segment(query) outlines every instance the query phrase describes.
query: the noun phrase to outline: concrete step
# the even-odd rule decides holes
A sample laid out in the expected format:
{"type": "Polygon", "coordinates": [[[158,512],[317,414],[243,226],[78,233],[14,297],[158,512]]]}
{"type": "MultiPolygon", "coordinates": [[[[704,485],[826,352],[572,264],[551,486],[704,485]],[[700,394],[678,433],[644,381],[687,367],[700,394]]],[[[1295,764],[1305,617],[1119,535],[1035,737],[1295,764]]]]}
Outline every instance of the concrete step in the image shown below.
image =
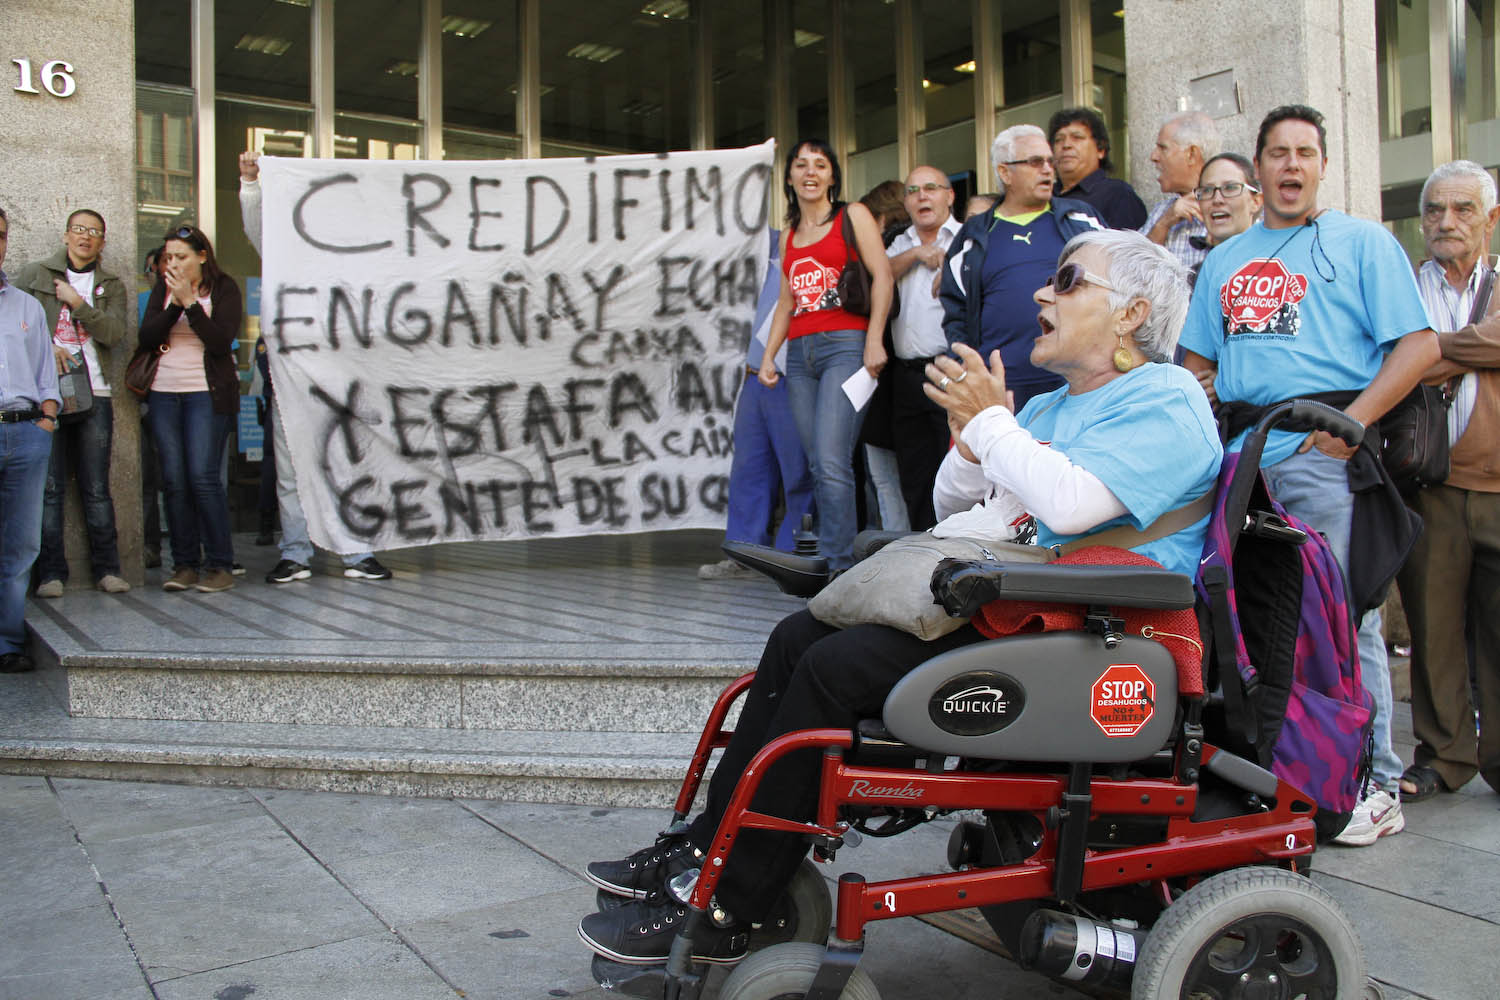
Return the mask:
{"type": "Polygon", "coordinates": [[[470,797],[514,801],[670,807],[697,741],[694,733],[659,733],[512,731],[378,726],[69,718],[59,694],[68,680],[60,668],[4,677],[0,701],[0,773],[409,795],[470,797]]]}

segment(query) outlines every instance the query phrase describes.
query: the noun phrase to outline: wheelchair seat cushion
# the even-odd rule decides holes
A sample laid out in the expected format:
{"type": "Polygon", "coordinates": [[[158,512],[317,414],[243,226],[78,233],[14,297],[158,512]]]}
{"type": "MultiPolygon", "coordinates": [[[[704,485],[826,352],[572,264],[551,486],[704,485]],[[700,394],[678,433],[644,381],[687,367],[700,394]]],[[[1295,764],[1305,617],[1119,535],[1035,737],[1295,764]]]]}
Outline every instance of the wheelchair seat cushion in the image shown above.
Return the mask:
{"type": "MultiPolygon", "coordinates": [[[[1197,615],[1192,608],[1169,610],[1113,607],[1110,614],[1125,621],[1126,634],[1147,636],[1163,644],[1171,654],[1177,669],[1179,695],[1187,697],[1203,696],[1202,669],[1203,652],[1197,615]]],[[[1028,633],[1082,630],[1087,611],[1081,605],[1027,601],[999,600],[985,605],[972,620],[974,627],[986,637],[995,638],[1028,633]]],[[[1090,546],[1061,557],[1050,565],[1158,566],[1155,562],[1130,550],[1101,546],[1090,546]]]]}

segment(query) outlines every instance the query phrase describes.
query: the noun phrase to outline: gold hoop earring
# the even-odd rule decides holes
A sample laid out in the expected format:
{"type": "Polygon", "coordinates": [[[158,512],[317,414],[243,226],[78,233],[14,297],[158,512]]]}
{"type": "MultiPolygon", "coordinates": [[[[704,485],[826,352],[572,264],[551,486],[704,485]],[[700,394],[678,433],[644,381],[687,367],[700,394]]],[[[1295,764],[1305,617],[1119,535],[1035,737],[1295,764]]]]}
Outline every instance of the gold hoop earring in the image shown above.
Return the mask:
{"type": "Polygon", "coordinates": [[[1135,359],[1124,343],[1124,333],[1118,333],[1118,346],[1113,355],[1113,363],[1118,372],[1125,373],[1136,367],[1135,359]]]}

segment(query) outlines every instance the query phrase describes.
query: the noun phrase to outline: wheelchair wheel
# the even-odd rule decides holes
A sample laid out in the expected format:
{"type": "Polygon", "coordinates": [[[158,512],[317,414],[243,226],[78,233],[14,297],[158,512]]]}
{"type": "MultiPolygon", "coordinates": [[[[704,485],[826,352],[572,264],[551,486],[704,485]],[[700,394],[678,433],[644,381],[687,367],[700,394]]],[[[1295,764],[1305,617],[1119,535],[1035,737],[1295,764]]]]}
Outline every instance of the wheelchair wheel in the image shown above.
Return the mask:
{"type": "MultiPolygon", "coordinates": [[[[801,1000],[810,987],[822,962],[825,948],[820,945],[805,943],[785,943],[752,954],[739,964],[725,981],[718,994],[719,1000],[801,1000]]],[[[840,1000],[879,1000],[879,993],[867,974],[856,968],[840,996],[840,1000]]]]}
{"type": "Polygon", "coordinates": [[[811,860],[803,860],[786,890],[774,905],[770,913],[751,936],[750,947],[756,950],[787,942],[803,942],[821,945],[826,941],[832,921],[833,907],[827,883],[817,866],[811,860]]]}
{"type": "Polygon", "coordinates": [[[1131,1000],[1240,1000],[1263,997],[1305,997],[1309,1000],[1362,1000],[1366,984],[1361,946],[1348,918],[1328,894],[1304,877],[1276,868],[1252,867],[1225,871],[1201,882],[1172,904],[1152,929],[1138,961],[1132,985],[1131,1000]]]}

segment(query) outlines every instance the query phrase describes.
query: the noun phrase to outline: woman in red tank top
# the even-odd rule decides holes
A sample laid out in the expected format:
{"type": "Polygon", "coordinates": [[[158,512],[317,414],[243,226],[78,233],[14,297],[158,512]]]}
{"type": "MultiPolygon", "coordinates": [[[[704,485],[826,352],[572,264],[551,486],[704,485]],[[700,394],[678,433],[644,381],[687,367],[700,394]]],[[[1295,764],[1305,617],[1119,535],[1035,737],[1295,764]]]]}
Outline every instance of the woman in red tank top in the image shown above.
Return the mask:
{"type": "MultiPolygon", "coordinates": [[[[780,298],[768,336],[766,357],[772,357],[787,342],[788,399],[813,473],[820,550],[835,571],[849,567],[856,525],[853,453],[864,413],[856,411],[841,386],[862,367],[875,378],[887,362],[882,337],[893,292],[892,274],[874,218],[863,205],[840,202],[841,170],[831,147],[823,140],[804,140],[789,154],[783,181],[789,207],[781,251],[783,279],[780,298]],[[869,317],[848,312],[838,297],[837,279],[846,262],[856,253],[872,276],[869,317]],[[842,233],[845,212],[852,224],[856,245],[849,248],[842,233]]],[[[780,379],[773,365],[762,364],[759,379],[770,388],[780,379]]]]}

